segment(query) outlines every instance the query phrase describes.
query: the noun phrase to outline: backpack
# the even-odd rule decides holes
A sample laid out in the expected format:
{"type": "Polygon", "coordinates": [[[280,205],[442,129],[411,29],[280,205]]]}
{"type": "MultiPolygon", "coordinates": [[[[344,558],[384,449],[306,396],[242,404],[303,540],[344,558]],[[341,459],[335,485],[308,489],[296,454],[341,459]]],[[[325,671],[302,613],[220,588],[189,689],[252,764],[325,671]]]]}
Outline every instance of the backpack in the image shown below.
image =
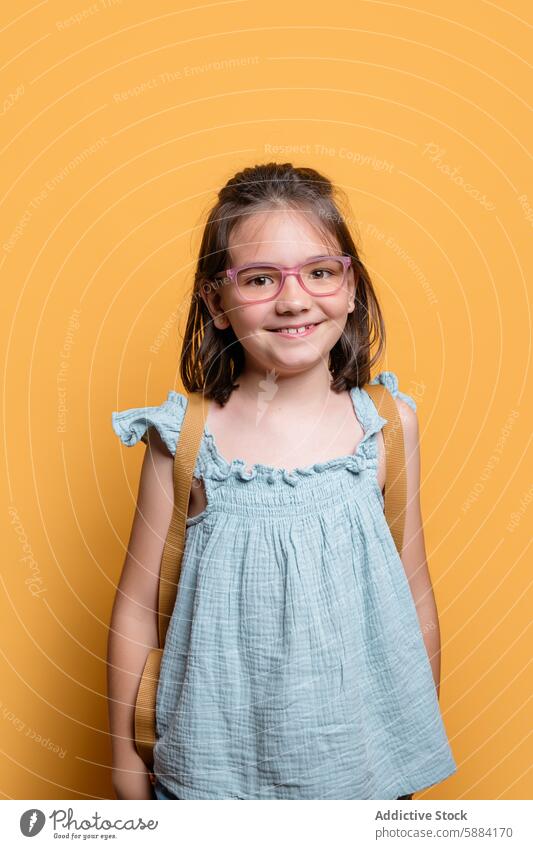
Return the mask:
{"type": "MultiPolygon", "coordinates": [[[[153,750],[156,739],[156,700],[161,662],[166,634],[176,599],[185,539],[186,521],[193,475],[208,408],[201,392],[187,394],[188,401],[175,453],[173,470],[174,492],[174,507],[162,555],[159,584],[158,613],[158,647],[150,650],[145,663],[139,685],[134,712],[135,740],[136,750],[151,772],[153,768],[153,750]]],[[[386,457],[387,479],[384,497],[384,513],[398,552],[402,553],[406,498],[405,456],[402,424],[393,396],[385,386],[380,384],[366,384],[364,388],[373,401],[378,411],[387,421],[383,429],[386,457]]]]}

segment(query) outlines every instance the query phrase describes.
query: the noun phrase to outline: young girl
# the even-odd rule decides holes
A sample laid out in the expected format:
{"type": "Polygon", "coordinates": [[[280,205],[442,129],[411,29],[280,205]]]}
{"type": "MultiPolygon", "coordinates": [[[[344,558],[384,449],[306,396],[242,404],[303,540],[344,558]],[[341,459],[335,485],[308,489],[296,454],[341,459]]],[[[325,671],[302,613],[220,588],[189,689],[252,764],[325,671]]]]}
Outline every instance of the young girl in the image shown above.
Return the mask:
{"type": "MultiPolygon", "coordinates": [[[[418,426],[415,400],[399,390],[395,373],[383,370],[370,382],[370,369],[384,349],[384,325],[374,289],[336,202],[331,182],[315,170],[271,163],[243,170],[224,186],[205,226],[180,365],[181,380],[187,392],[201,392],[209,408],[193,479],[178,592],[165,643],[157,695],[154,759],[155,797],[165,799],[397,799],[440,782],[456,770],[439,709],[440,648],[438,618],[426,561],[420,511],[418,426]],[[404,430],[408,505],[401,560],[384,516],[385,452],[382,430],[386,422],[363,387],[368,382],[385,384],[395,398],[404,430]]],[[[109,651],[109,686],[114,788],[119,798],[152,798],[151,776],[133,746],[133,705],[147,652],[158,644],[156,618],[159,568],[173,503],[173,459],[187,403],[186,394],[171,390],[163,404],[112,413],[113,428],[125,445],[147,444],[131,538],[113,612],[109,651]]]]}

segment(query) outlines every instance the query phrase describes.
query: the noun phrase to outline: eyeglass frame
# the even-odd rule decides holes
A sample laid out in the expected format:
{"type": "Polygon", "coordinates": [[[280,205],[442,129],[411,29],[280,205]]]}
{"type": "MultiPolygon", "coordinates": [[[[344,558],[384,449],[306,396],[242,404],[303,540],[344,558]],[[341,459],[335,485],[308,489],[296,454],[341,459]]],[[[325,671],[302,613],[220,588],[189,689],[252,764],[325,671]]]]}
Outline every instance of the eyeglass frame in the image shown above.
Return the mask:
{"type": "Polygon", "coordinates": [[[255,267],[264,268],[272,268],[281,272],[281,280],[277,290],[273,295],[267,298],[257,299],[249,299],[243,296],[239,291],[239,287],[235,285],[235,290],[241,300],[246,303],[262,303],[270,301],[276,298],[282,290],[286,278],[288,274],[294,274],[302,288],[313,297],[326,297],[336,294],[342,287],[346,280],[348,268],[352,265],[352,257],[343,255],[322,255],[303,262],[292,267],[283,266],[272,262],[258,263],[257,261],[227,269],[223,273],[226,277],[217,279],[221,282],[228,278],[235,284],[238,272],[246,269],[255,267]],[[320,294],[312,292],[307,288],[301,277],[300,272],[301,268],[311,263],[326,259],[333,260],[339,260],[342,262],[344,271],[342,280],[338,287],[332,292],[320,294]]]}

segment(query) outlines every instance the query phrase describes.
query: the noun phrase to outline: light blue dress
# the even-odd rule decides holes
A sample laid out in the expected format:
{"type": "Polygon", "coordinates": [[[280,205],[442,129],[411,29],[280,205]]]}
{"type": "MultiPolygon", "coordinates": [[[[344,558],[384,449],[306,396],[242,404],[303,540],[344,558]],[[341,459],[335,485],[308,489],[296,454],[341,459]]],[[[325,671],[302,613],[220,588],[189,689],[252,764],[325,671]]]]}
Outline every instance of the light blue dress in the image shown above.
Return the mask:
{"type": "MultiPolygon", "coordinates": [[[[161,798],[198,799],[392,799],[421,790],[445,779],[457,770],[443,723],[431,670],[410,587],[383,512],[383,498],[377,479],[377,434],[385,423],[365,389],[354,387],[350,392],[364,435],[355,453],[290,471],[261,464],[248,468],[242,459],[227,460],[220,455],[211,432],[205,427],[194,475],[204,480],[208,507],[187,521],[186,542],[174,611],[169,624],[157,692],[154,767],[161,798]]],[[[112,427],[126,446],[147,440],[147,429],[154,426],[173,455],[187,402],[186,395],[172,390],[163,404],[112,413],[112,427]]],[[[415,400],[399,390],[395,373],[386,370],[373,378],[416,409],[415,400]]]]}

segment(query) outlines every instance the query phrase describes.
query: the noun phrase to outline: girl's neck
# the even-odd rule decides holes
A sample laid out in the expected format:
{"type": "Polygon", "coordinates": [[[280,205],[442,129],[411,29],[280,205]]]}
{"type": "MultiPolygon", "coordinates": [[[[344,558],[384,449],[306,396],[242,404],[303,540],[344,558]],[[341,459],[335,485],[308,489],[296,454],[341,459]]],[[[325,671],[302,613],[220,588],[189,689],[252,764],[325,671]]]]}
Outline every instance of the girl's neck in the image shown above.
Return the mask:
{"type": "Polygon", "coordinates": [[[292,410],[298,415],[311,414],[315,411],[322,411],[333,393],[331,389],[332,376],[328,368],[320,364],[316,367],[294,375],[288,374],[281,375],[274,370],[267,371],[248,368],[235,380],[239,387],[235,392],[235,400],[247,406],[255,406],[265,404],[272,405],[273,410],[282,410],[286,413],[292,410]]]}

